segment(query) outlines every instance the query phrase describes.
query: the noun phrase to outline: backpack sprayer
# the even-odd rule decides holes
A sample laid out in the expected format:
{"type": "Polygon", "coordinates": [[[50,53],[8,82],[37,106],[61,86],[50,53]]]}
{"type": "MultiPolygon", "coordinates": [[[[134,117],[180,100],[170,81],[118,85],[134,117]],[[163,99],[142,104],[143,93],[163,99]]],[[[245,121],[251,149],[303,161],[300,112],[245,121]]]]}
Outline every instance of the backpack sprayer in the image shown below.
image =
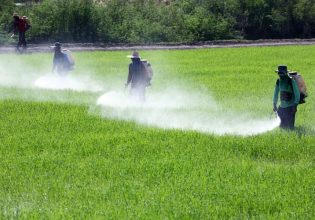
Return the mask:
{"type": "Polygon", "coordinates": [[[301,104],[305,103],[305,99],[308,95],[306,85],[304,80],[302,76],[298,72],[294,71],[292,72],[288,72],[288,76],[292,79],[296,81],[300,94],[300,99],[299,104],[301,104]]]}

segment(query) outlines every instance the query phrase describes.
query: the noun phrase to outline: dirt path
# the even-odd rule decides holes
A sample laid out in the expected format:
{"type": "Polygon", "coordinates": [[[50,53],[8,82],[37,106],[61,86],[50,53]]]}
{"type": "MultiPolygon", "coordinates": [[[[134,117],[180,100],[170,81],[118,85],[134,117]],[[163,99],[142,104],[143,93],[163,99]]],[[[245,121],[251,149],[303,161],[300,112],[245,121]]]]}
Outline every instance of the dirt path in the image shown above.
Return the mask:
{"type": "MultiPolygon", "coordinates": [[[[114,44],[102,44],[82,43],[68,44],[66,43],[62,46],[73,51],[106,51],[129,50],[167,50],[178,49],[176,50],[185,49],[189,49],[212,48],[223,48],[230,47],[228,48],[239,47],[252,47],[273,46],[296,45],[315,45],[315,39],[302,39],[304,40],[296,39],[291,39],[289,40],[258,40],[254,41],[246,40],[235,41],[237,40],[223,41],[219,41],[203,42],[191,44],[145,44],[141,45],[114,44]]],[[[27,50],[29,53],[36,52],[51,52],[50,44],[29,44],[27,50]]],[[[8,46],[0,46],[0,53],[15,53],[15,48],[13,44],[8,46]]]]}

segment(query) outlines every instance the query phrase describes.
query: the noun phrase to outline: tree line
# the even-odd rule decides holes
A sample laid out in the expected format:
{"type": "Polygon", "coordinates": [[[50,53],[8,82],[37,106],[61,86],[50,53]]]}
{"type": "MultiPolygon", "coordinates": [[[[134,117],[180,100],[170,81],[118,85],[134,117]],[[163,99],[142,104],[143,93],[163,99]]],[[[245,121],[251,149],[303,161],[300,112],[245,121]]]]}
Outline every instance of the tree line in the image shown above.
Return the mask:
{"type": "Polygon", "coordinates": [[[13,12],[29,17],[32,27],[27,35],[29,41],[34,43],[59,41],[66,42],[91,42],[114,43],[143,43],[176,42],[186,43],[227,39],[271,39],[294,38],[315,38],[315,0],[49,0],[21,1],[27,4],[17,6],[13,0],[0,0],[0,43],[6,42],[5,34],[11,30],[13,12]]]}

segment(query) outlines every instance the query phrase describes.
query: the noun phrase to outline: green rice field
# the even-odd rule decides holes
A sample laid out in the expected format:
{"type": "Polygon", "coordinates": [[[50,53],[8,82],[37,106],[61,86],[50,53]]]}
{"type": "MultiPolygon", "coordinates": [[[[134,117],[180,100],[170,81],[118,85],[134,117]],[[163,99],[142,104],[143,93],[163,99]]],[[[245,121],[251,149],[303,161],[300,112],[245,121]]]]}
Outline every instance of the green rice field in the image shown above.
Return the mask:
{"type": "Polygon", "coordinates": [[[74,52],[75,70],[70,73],[71,79],[58,79],[51,73],[53,53],[35,53],[22,55],[10,54],[0,54],[0,219],[227,219],[315,219],[315,45],[307,46],[290,46],[177,50],[151,50],[139,51],[141,56],[149,60],[154,70],[153,85],[146,90],[149,107],[122,105],[128,102],[128,89],[123,88],[127,77],[130,51],[84,52],[74,52]],[[276,120],[272,112],[273,91],[277,77],[276,71],[278,64],[286,64],[290,70],[297,70],[305,79],[309,95],[305,104],[298,106],[295,131],[286,131],[269,124],[276,120]],[[96,103],[103,94],[112,94],[103,106],[96,103]],[[65,88],[60,87],[65,82],[65,88]]]}

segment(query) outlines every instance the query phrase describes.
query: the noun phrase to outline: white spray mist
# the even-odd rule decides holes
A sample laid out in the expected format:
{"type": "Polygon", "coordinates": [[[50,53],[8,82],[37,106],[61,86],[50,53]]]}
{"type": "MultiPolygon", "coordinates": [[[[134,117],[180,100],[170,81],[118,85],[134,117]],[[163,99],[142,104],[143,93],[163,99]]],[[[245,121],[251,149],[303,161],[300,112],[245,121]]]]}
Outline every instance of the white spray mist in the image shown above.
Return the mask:
{"type": "Polygon", "coordinates": [[[12,59],[3,61],[0,61],[0,86],[4,87],[23,88],[27,89],[30,88],[34,89],[38,88],[52,90],[67,90],[80,91],[97,92],[103,90],[102,85],[94,80],[89,76],[92,74],[82,74],[78,75],[74,72],[69,72],[68,76],[59,76],[59,74],[51,73],[52,66],[45,66],[43,69],[39,68],[35,65],[29,65],[23,60],[24,56],[17,56],[12,56],[12,59]]]}
{"type": "Polygon", "coordinates": [[[56,90],[67,90],[80,91],[84,91],[95,92],[102,91],[103,89],[101,85],[93,81],[87,76],[75,76],[70,73],[69,74],[69,75],[64,76],[60,76],[56,74],[50,73],[52,74],[47,74],[35,80],[34,85],[39,88],[45,89],[56,90]]]}
{"type": "Polygon", "coordinates": [[[246,115],[242,115],[231,112],[224,112],[222,107],[219,106],[211,96],[202,93],[173,88],[165,90],[162,92],[150,93],[147,98],[146,102],[142,103],[131,99],[128,95],[121,92],[113,91],[103,94],[97,101],[97,105],[102,106],[103,112],[103,117],[123,120],[132,121],[149,126],[154,126],[162,128],[171,129],[193,130],[206,133],[210,133],[220,135],[228,134],[237,135],[253,135],[263,133],[271,130],[275,128],[279,125],[279,119],[254,119],[246,115]]]}

